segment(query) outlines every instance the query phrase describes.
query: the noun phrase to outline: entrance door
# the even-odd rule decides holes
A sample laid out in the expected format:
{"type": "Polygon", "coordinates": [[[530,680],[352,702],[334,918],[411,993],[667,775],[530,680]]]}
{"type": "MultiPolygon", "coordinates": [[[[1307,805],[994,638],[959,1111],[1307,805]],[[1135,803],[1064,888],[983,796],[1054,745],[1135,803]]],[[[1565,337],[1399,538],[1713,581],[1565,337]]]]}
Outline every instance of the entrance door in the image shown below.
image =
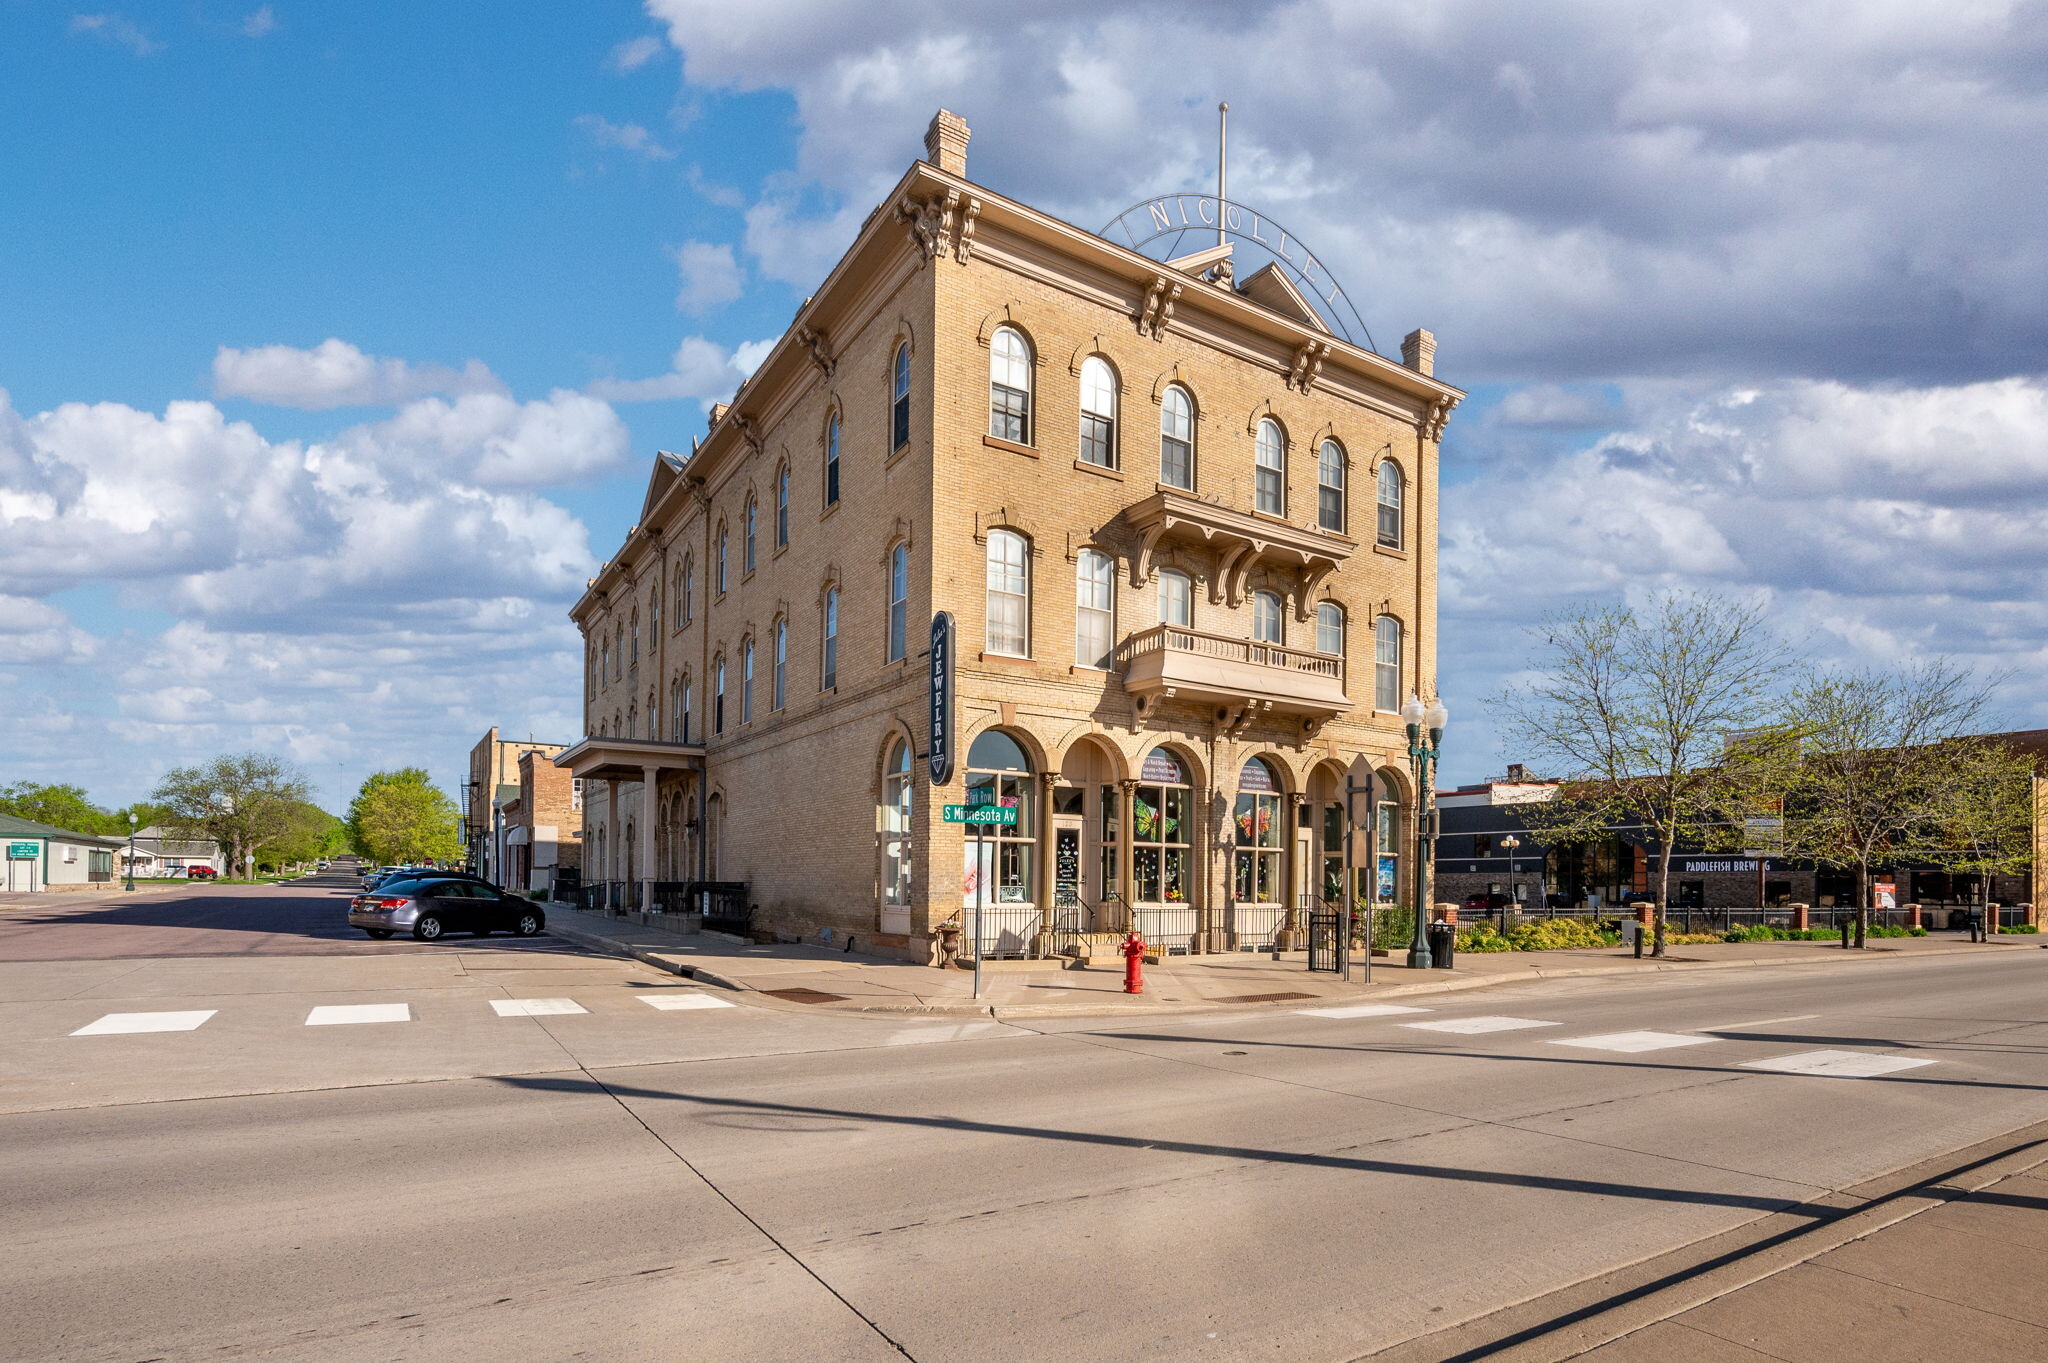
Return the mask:
{"type": "Polygon", "coordinates": [[[1085,896],[1083,846],[1083,819],[1073,816],[1057,816],[1054,823],[1054,892],[1055,930],[1077,931],[1086,929],[1083,904],[1085,896]]]}

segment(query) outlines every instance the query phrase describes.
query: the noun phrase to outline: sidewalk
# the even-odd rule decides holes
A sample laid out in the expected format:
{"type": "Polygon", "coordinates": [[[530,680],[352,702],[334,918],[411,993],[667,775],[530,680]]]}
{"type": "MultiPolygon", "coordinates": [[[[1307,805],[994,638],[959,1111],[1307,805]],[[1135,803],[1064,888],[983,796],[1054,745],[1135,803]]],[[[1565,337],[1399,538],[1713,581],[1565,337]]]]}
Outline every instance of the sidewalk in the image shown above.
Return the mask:
{"type": "Polygon", "coordinates": [[[763,1002],[854,1011],[1016,1017],[1329,1006],[1562,977],[1797,964],[1867,965],[1940,955],[2036,949],[2042,940],[2032,936],[1975,945],[1958,936],[1886,939],[1861,952],[1813,942],[1756,943],[1674,947],[1666,960],[1642,959],[1623,949],[1459,954],[1453,970],[1409,970],[1401,953],[1373,959],[1371,986],[1364,984],[1363,961],[1354,956],[1352,983],[1306,969],[1306,954],[1236,953],[1171,957],[1145,967],[1145,994],[1123,994],[1121,968],[1064,969],[1059,961],[987,962],[980,999],[973,997],[973,974],[808,945],[745,945],[722,935],[684,933],[551,903],[547,908],[550,931],[566,940],[639,960],[704,983],[760,994],[763,1002]]]}

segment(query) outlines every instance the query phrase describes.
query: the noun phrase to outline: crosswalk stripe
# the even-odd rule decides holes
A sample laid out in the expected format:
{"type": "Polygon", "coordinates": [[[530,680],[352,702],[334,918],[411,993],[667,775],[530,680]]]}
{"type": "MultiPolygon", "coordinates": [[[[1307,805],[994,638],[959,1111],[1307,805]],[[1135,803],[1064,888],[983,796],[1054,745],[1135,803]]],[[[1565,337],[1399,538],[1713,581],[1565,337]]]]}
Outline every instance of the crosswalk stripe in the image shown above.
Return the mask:
{"type": "Polygon", "coordinates": [[[674,992],[656,995],[641,995],[640,1001],[658,1010],[675,1010],[725,1008],[737,1006],[730,1002],[706,994],[674,992]]]}
{"type": "Polygon", "coordinates": [[[1649,1031],[1637,1031],[1552,1040],[1547,1044],[1624,1053],[1637,1053],[1712,1043],[1720,1038],[1709,1036],[1697,1036],[1649,1031]]]}
{"type": "Polygon", "coordinates": [[[105,1015],[93,1022],[69,1034],[73,1036],[85,1036],[166,1032],[194,1030],[216,1015],[217,1010],[192,1010],[186,1011],[116,1013],[105,1015]]]}
{"type": "Polygon", "coordinates": [[[1338,1019],[1386,1016],[1428,1012],[1430,1009],[1390,1004],[1363,1004],[1333,1007],[1295,1010],[1297,1015],[1338,1019]]]}
{"type": "Polygon", "coordinates": [[[585,1014],[588,1010],[568,998],[531,998],[526,999],[492,1000],[490,1004],[499,1017],[526,1017],[552,1015],[585,1014]]]}
{"type": "Polygon", "coordinates": [[[1411,1028],[1457,1034],[1475,1034],[1545,1027],[1561,1025],[1557,1022],[1502,1016],[1475,1017],[1399,1024],[1411,1028]]]}
{"type": "Polygon", "coordinates": [[[412,1020],[409,1005],[403,1003],[385,1004],[332,1005],[313,1007],[303,1025],[310,1026],[394,1022],[408,1022],[412,1020]]]}
{"type": "Polygon", "coordinates": [[[1764,1071],[1822,1077],[1865,1078],[1933,1064],[1933,1060],[1838,1050],[1823,1049],[1745,1063],[1739,1067],[1764,1071]]]}

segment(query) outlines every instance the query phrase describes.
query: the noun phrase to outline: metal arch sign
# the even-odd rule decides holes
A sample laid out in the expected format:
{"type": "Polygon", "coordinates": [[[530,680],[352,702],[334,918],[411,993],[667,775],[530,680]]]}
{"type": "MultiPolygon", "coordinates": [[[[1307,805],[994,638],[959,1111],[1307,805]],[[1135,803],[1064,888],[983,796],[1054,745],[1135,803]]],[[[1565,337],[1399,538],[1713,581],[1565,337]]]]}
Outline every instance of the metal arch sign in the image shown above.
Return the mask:
{"type": "Polygon", "coordinates": [[[954,618],[950,612],[940,611],[934,614],[931,625],[928,661],[929,693],[928,763],[931,781],[936,787],[949,783],[954,767],[954,725],[955,631],[954,618]]]}
{"type": "Polygon", "coordinates": [[[1144,199],[1110,220],[1097,235],[1110,239],[1119,236],[1132,248],[1150,256],[1146,248],[1167,240],[1162,259],[1179,257],[1182,242],[1191,232],[1199,238],[1218,233],[1272,259],[1344,340],[1376,350],[1362,317],[1324,261],[1266,213],[1214,194],[1178,193],[1144,199]]]}

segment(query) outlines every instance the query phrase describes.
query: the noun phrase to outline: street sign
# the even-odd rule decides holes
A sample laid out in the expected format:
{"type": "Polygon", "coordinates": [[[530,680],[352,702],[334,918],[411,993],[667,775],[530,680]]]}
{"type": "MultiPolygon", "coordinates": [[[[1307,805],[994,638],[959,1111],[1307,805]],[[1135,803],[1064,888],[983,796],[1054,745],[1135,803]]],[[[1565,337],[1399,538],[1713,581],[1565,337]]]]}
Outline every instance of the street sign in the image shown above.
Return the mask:
{"type": "Polygon", "coordinates": [[[942,611],[934,613],[930,629],[928,762],[930,777],[934,785],[945,785],[950,779],[954,764],[954,618],[950,612],[942,611]]]}
{"type": "Polygon", "coordinates": [[[983,825],[1014,826],[1018,820],[1018,810],[1013,806],[990,805],[971,806],[956,804],[948,804],[943,807],[944,822],[983,825]]]}
{"type": "Polygon", "coordinates": [[[1777,816],[1752,816],[1743,819],[1744,847],[1743,853],[1745,857],[1761,860],[1783,852],[1785,820],[1777,816]]]}
{"type": "Polygon", "coordinates": [[[40,852],[39,844],[34,842],[13,842],[8,845],[7,854],[8,859],[34,859],[38,857],[40,852]]]}

